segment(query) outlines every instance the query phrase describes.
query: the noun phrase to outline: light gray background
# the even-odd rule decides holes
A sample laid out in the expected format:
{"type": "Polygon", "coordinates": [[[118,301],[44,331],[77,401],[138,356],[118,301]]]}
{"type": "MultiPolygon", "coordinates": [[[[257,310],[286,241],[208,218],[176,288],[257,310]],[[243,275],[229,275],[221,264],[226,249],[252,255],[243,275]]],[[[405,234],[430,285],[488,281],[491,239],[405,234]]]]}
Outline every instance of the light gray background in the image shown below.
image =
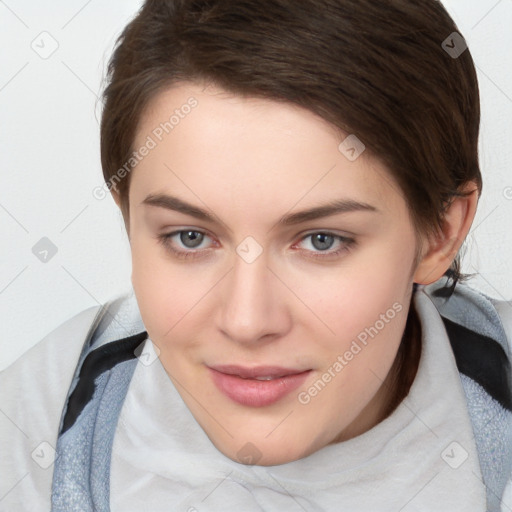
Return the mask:
{"type": "MultiPolygon", "coordinates": [[[[105,68],[116,37],[141,4],[140,0],[52,0],[47,2],[0,0],[0,137],[2,153],[0,200],[0,316],[2,331],[0,346],[0,369],[4,368],[61,323],[85,308],[108,300],[130,289],[131,258],[122,218],[110,196],[100,201],[93,197],[92,190],[102,183],[99,153],[100,90],[105,68]],[[31,250],[42,237],[48,237],[59,251],[45,264],[31,250]],[[44,55],[58,45],[52,56],[44,55]]],[[[464,267],[467,272],[478,273],[472,284],[493,297],[512,300],[512,232],[512,30],[512,0],[444,0],[445,4],[467,41],[477,66],[482,97],[481,162],[485,183],[478,214],[468,241],[464,267]]]]}

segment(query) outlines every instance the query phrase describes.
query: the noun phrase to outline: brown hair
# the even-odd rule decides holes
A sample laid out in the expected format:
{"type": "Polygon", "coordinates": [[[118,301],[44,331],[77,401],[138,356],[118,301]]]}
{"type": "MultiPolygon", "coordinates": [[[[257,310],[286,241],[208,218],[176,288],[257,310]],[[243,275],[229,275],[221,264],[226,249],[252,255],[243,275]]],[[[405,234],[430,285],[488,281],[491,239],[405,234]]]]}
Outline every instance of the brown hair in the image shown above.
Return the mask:
{"type": "MultiPolygon", "coordinates": [[[[480,105],[477,75],[469,50],[459,55],[448,54],[455,45],[452,33],[459,31],[440,1],[433,0],[146,0],[138,14],[122,33],[109,63],[101,128],[101,156],[104,178],[110,190],[114,177],[125,176],[139,122],[146,106],[162,90],[180,81],[192,81],[215,85],[237,95],[289,102],[310,110],[348,134],[355,134],[365,145],[369,155],[381,160],[397,182],[407,203],[417,233],[436,234],[442,225],[445,208],[469,181],[475,181],[481,194],[482,184],[478,156],[480,105]]],[[[383,416],[388,416],[407,394],[415,377],[421,353],[421,333],[417,312],[411,306],[398,352],[384,384],[395,390],[383,416]]],[[[125,223],[129,227],[128,176],[116,184],[125,223]]],[[[447,273],[448,280],[441,293],[450,295],[460,277],[458,255],[447,273]]]]}
{"type": "MultiPolygon", "coordinates": [[[[147,0],[120,36],[108,67],[101,128],[101,158],[104,178],[110,190],[113,176],[130,160],[139,121],[148,102],[160,91],[180,81],[209,82],[237,95],[291,102],[310,110],[342,130],[363,140],[368,152],[386,165],[399,185],[408,204],[412,219],[418,232],[435,234],[442,224],[444,209],[466,183],[474,179],[481,193],[482,184],[478,158],[480,106],[477,76],[469,49],[453,59],[441,45],[458,28],[441,3],[435,0],[147,0]]],[[[125,222],[129,217],[128,192],[130,173],[116,185],[125,222]]],[[[460,276],[458,256],[447,273],[454,285],[460,276]]]]}

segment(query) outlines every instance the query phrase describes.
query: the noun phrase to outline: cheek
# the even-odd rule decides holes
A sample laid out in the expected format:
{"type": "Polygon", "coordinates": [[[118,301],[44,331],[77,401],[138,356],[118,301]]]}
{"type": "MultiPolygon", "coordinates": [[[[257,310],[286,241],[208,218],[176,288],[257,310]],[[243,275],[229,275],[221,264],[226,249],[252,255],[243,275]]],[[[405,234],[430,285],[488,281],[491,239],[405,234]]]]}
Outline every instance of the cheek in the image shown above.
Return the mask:
{"type": "MultiPolygon", "coordinates": [[[[307,337],[316,340],[315,345],[324,350],[326,356],[331,357],[333,352],[343,353],[349,349],[351,342],[373,325],[397,303],[407,310],[406,300],[409,288],[409,277],[408,270],[414,258],[414,242],[408,243],[402,230],[400,236],[375,243],[350,257],[338,267],[323,268],[311,266],[305,268],[282,268],[283,277],[286,282],[294,283],[294,292],[307,307],[307,312],[299,302],[292,310],[296,325],[301,325],[308,332],[307,337]]],[[[202,270],[193,270],[187,262],[176,263],[166,256],[165,249],[146,233],[134,229],[131,241],[132,259],[132,282],[142,316],[150,337],[157,343],[180,332],[193,316],[196,322],[188,328],[197,330],[202,317],[200,310],[208,306],[208,300],[203,300],[218,280],[217,272],[205,266],[202,270]]],[[[379,337],[400,336],[401,321],[393,321],[388,324],[379,337]]]]}
{"type": "Polygon", "coordinates": [[[408,273],[404,271],[404,265],[400,257],[386,259],[376,259],[371,266],[367,262],[360,268],[353,267],[351,272],[340,272],[338,280],[332,280],[330,286],[336,290],[323,296],[319,293],[311,298],[320,317],[334,334],[315,321],[308,324],[315,328],[310,337],[316,339],[315,354],[318,365],[318,378],[326,377],[332,380],[314,400],[318,411],[327,411],[335,405],[334,409],[341,415],[332,425],[334,429],[339,428],[339,418],[351,421],[373,397],[385,379],[393,363],[405,328],[410,300],[408,273]]]}
{"type": "Polygon", "coordinates": [[[172,336],[187,314],[208,290],[207,282],[198,279],[184,266],[171,263],[165,256],[164,249],[154,241],[145,242],[135,237],[131,240],[132,254],[132,282],[140,312],[151,339],[159,345],[161,340],[167,336],[172,336]]]}
{"type": "Polygon", "coordinates": [[[337,269],[301,275],[300,279],[295,279],[297,286],[296,292],[299,297],[303,297],[310,308],[323,323],[325,328],[318,321],[313,322],[325,333],[323,337],[329,345],[342,349],[349,345],[353,339],[380,320],[382,314],[391,319],[386,325],[385,332],[400,337],[400,321],[394,322],[396,310],[407,310],[410,302],[411,281],[409,272],[414,256],[414,244],[404,250],[398,242],[388,241],[355,254],[337,269]]]}

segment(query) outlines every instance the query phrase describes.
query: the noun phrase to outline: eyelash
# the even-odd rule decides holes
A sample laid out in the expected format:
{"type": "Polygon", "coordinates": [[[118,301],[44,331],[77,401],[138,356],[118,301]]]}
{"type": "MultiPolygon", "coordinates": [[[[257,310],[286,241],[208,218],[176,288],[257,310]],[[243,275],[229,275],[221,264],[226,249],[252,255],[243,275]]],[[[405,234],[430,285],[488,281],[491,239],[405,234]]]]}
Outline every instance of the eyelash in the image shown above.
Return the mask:
{"type": "MultiPolygon", "coordinates": [[[[299,242],[303,241],[318,234],[327,235],[339,240],[344,245],[339,249],[332,252],[322,251],[314,252],[316,251],[302,250],[301,252],[312,253],[306,257],[316,259],[330,259],[335,258],[346,252],[350,251],[356,242],[354,239],[349,238],[326,231],[317,231],[304,235],[299,242]]],[[[171,241],[173,237],[182,233],[189,232],[197,233],[208,236],[205,232],[197,230],[181,230],[166,234],[158,235],[158,240],[166,249],[171,251],[177,258],[186,260],[187,259],[193,259],[201,257],[201,253],[208,250],[207,249],[199,250],[178,250],[172,246],[171,241]]]]}

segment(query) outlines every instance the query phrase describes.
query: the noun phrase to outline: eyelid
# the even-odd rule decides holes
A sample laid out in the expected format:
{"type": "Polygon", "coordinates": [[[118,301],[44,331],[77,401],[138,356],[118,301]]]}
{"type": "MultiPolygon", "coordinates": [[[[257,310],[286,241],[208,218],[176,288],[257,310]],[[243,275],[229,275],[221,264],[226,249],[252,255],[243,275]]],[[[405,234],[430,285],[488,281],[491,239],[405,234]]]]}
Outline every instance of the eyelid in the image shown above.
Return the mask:
{"type": "Polygon", "coordinates": [[[357,236],[353,233],[346,231],[341,232],[337,232],[337,230],[333,228],[327,228],[325,229],[311,229],[297,235],[301,240],[305,237],[310,236],[314,234],[320,234],[318,233],[329,235],[336,237],[347,238],[351,238],[357,236]]]}
{"type": "Polygon", "coordinates": [[[162,245],[166,251],[170,252],[176,259],[183,259],[181,260],[194,259],[203,257],[203,253],[208,253],[205,257],[211,256],[209,249],[198,249],[194,250],[186,249],[176,249],[173,245],[171,239],[184,232],[192,232],[199,233],[211,238],[207,231],[193,228],[186,228],[175,230],[169,233],[163,233],[156,236],[158,243],[162,245]]]}
{"type": "MultiPolygon", "coordinates": [[[[311,258],[324,259],[336,257],[340,254],[349,250],[356,242],[354,238],[332,232],[333,231],[317,229],[301,234],[297,242],[293,244],[293,247],[315,234],[321,234],[330,236],[341,241],[344,246],[336,250],[314,251],[307,249],[299,249],[300,252],[309,253],[311,258]]],[[[192,232],[199,233],[209,238],[213,238],[206,230],[195,228],[182,228],[168,233],[164,233],[157,236],[159,242],[179,258],[192,258],[201,257],[202,253],[209,252],[211,248],[201,249],[177,249],[172,246],[171,239],[177,235],[186,232],[192,232]]]]}
{"type": "Polygon", "coordinates": [[[335,240],[339,240],[343,247],[337,249],[328,249],[324,251],[318,250],[314,251],[307,249],[299,249],[301,250],[310,253],[315,257],[324,257],[326,258],[330,256],[336,255],[341,252],[348,249],[350,247],[355,244],[355,239],[351,236],[347,236],[335,233],[331,231],[327,230],[314,230],[309,232],[302,234],[298,242],[294,243],[292,247],[293,247],[303,242],[307,239],[317,234],[321,234],[329,236],[335,239],[335,240]]]}
{"type": "MultiPolygon", "coordinates": [[[[164,233],[162,236],[164,236],[170,240],[172,238],[183,233],[189,232],[198,233],[207,237],[211,239],[215,238],[214,237],[204,230],[198,229],[184,228],[186,229],[181,229],[173,231],[167,234],[164,233]]],[[[187,251],[183,250],[182,252],[200,252],[208,249],[193,249],[187,248],[187,251]]]]}

